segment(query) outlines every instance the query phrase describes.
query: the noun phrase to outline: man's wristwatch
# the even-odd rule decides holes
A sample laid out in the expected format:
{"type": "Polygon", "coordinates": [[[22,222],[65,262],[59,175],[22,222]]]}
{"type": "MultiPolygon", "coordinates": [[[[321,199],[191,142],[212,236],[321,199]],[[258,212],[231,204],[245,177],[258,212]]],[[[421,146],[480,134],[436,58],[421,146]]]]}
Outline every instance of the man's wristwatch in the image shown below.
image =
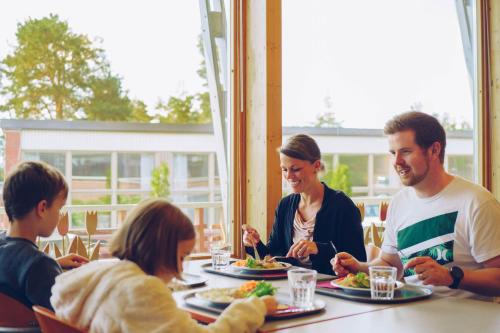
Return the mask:
{"type": "Polygon", "coordinates": [[[457,289],[459,285],[463,278],[464,274],[463,270],[460,267],[456,266],[452,266],[449,270],[449,272],[453,280],[453,282],[450,286],[449,284],[449,288],[453,289],[457,289]]]}

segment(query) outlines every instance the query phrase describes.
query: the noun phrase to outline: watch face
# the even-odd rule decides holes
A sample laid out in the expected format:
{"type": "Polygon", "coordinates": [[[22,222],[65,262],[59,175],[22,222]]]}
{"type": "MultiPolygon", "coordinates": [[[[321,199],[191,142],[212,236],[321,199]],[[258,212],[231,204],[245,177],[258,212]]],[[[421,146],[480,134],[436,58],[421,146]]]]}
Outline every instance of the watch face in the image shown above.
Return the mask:
{"type": "Polygon", "coordinates": [[[453,266],[450,270],[450,273],[454,279],[454,280],[459,279],[459,280],[462,279],[464,274],[462,269],[461,268],[457,266],[453,266]]]}

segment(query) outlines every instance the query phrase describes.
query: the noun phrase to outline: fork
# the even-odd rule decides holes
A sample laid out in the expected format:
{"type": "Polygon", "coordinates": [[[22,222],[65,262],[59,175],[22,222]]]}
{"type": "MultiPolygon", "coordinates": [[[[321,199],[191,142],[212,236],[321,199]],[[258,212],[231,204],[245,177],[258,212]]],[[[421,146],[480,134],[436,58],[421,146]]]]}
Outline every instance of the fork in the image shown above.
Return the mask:
{"type": "MultiPolygon", "coordinates": [[[[258,260],[260,261],[261,259],[256,247],[255,243],[252,240],[252,244],[254,251],[254,259],[258,260]]],[[[243,224],[242,227],[242,229],[248,232],[247,227],[248,229],[248,225],[247,224],[243,224]]]]}

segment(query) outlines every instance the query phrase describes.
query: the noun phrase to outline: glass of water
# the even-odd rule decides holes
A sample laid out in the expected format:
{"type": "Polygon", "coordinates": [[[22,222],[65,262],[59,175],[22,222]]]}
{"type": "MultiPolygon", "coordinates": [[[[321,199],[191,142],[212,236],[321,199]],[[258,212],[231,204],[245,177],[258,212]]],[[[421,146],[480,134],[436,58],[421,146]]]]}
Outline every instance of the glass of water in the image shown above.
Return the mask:
{"type": "Polygon", "coordinates": [[[309,308],[313,306],[315,288],[316,284],[317,272],[314,270],[300,268],[298,269],[292,269],[287,272],[291,298],[292,300],[292,305],[301,308],[309,308]]]}
{"type": "Polygon", "coordinates": [[[371,295],[371,299],[388,300],[393,299],[394,295],[394,290],[396,282],[397,273],[397,269],[395,267],[379,266],[373,266],[369,268],[370,279],[371,295]]]}
{"type": "Polygon", "coordinates": [[[230,247],[226,246],[215,245],[210,248],[210,252],[212,260],[212,268],[215,270],[224,270],[228,268],[229,267],[231,252],[230,247]]]}

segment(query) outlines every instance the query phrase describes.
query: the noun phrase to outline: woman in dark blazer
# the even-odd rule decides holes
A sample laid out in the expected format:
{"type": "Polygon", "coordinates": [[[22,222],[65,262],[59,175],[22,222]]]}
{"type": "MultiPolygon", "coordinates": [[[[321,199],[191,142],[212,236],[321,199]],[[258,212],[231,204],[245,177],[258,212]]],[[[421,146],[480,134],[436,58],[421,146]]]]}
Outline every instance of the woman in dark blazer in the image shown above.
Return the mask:
{"type": "Polygon", "coordinates": [[[280,151],[280,159],[283,177],[290,186],[293,193],[283,198],[276,209],[274,223],[267,246],[260,240],[260,236],[256,230],[250,227],[245,228],[243,240],[247,253],[254,255],[254,245],[262,258],[268,254],[275,256],[284,256],[296,259],[296,263],[316,270],[321,273],[328,274],[334,274],[330,261],[337,252],[348,252],[361,261],[367,260],[363,240],[363,233],[359,211],[351,199],[342,192],[330,188],[319,180],[318,173],[321,169],[321,154],[317,143],[307,135],[300,134],[290,137],[280,151]]]}

